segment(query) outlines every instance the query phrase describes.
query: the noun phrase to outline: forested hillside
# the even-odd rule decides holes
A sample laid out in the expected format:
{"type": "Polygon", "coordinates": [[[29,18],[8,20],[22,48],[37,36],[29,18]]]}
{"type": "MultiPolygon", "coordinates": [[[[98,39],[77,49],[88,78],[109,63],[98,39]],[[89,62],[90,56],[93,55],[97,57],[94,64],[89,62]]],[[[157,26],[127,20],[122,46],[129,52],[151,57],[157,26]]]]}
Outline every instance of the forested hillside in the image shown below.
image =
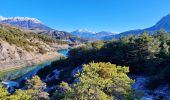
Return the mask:
{"type": "MultiPolygon", "coordinates": [[[[135,81],[128,77],[134,75],[141,75],[149,77],[149,79],[145,87],[149,89],[155,89],[161,85],[170,85],[170,78],[169,73],[170,69],[169,65],[170,51],[170,36],[167,32],[160,30],[151,36],[146,32],[138,36],[133,36],[123,37],[119,39],[115,40],[107,41],[98,41],[90,43],[87,43],[79,47],[71,49],[68,54],[68,58],[62,60],[56,61],[40,70],[37,74],[38,75],[31,80],[26,81],[24,90],[16,90],[12,95],[8,93],[6,89],[1,87],[1,90],[4,94],[0,98],[8,98],[9,100],[13,100],[10,98],[29,99],[39,99],[43,98],[46,100],[50,99],[55,100],[67,99],[94,100],[92,99],[100,100],[101,98],[105,100],[122,99],[132,100],[136,98],[140,98],[145,94],[134,91],[131,86],[135,81]],[[36,81],[33,85],[31,81],[36,81]],[[18,94],[23,94],[23,95],[18,97],[18,94]]],[[[40,37],[40,39],[44,39],[40,37]]]]}
{"type": "Polygon", "coordinates": [[[130,73],[133,74],[144,75],[148,75],[152,77],[150,82],[149,88],[155,88],[160,85],[163,84],[169,84],[170,86],[170,76],[168,73],[170,70],[170,65],[169,61],[170,55],[170,35],[167,33],[163,31],[159,31],[155,33],[155,34],[151,36],[146,32],[139,36],[133,36],[123,37],[117,40],[107,41],[99,41],[92,43],[88,43],[84,46],[76,49],[74,49],[69,52],[69,56],[68,61],[73,62],[74,62],[74,66],[78,66],[84,63],[87,63],[92,61],[97,62],[110,62],[114,64],[121,65],[125,65],[130,67],[130,73]]]}
{"type": "Polygon", "coordinates": [[[8,25],[0,24],[0,71],[7,70],[11,70],[17,68],[28,66],[42,62],[48,59],[53,59],[58,56],[60,55],[55,51],[60,48],[61,44],[64,48],[65,45],[68,45],[68,43],[60,40],[54,39],[48,36],[38,34],[29,32],[24,32],[14,27],[12,27],[8,25]],[[41,57],[45,57],[46,58],[41,58],[41,57]]]}
{"type": "MultiPolygon", "coordinates": [[[[169,60],[170,54],[169,56],[170,51],[169,46],[170,48],[170,36],[167,32],[163,31],[159,31],[154,34],[155,35],[150,36],[147,32],[144,33],[139,36],[133,36],[123,37],[117,40],[107,41],[97,41],[92,43],[88,43],[81,47],[70,50],[69,54],[67,59],[58,61],[51,64],[50,67],[41,70],[38,74],[42,79],[45,79],[47,75],[49,75],[53,76],[55,74],[49,73],[51,72],[57,69],[57,70],[61,70],[60,74],[58,79],[53,79],[49,81],[46,81],[47,85],[47,86],[51,86],[56,85],[63,81],[67,82],[71,84],[75,82],[74,77],[73,79],[72,74],[75,70],[81,73],[84,67],[82,67],[83,64],[87,64],[91,62],[110,62],[110,63],[122,66],[129,66],[130,71],[129,75],[140,75],[149,77],[149,79],[145,87],[148,89],[155,89],[162,85],[170,85],[170,74],[169,76],[170,66],[169,60]]],[[[109,71],[109,69],[102,71],[103,75],[107,71],[109,71]]],[[[80,90],[81,92],[81,87],[80,90]]]]}

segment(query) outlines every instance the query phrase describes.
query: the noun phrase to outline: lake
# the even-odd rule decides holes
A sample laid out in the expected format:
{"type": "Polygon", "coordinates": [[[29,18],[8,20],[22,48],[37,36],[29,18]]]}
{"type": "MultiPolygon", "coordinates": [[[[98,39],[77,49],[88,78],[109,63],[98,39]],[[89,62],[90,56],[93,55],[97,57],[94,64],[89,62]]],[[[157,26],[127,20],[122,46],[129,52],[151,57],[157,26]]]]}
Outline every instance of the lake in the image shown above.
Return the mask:
{"type": "MultiPolygon", "coordinates": [[[[35,66],[29,67],[31,66],[20,69],[7,72],[1,73],[0,72],[0,77],[2,81],[1,83],[6,87],[10,87],[12,89],[9,91],[13,91],[14,87],[19,87],[20,82],[22,82],[24,80],[29,79],[34,75],[36,75],[39,70],[49,65],[53,62],[57,60],[61,60],[59,59],[54,59],[56,60],[48,61],[46,62],[35,66]]],[[[63,55],[63,56],[67,57],[68,55],[67,56],[69,49],[65,49],[57,51],[63,55]]]]}

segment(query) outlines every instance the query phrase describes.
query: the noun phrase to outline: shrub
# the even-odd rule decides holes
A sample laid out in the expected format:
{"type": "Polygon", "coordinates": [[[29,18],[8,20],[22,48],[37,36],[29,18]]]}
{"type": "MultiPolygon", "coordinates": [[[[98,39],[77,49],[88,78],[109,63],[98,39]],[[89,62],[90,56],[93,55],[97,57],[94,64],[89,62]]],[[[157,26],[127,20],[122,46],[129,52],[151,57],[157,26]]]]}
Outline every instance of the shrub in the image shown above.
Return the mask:
{"type": "Polygon", "coordinates": [[[91,100],[95,99],[96,100],[112,100],[115,98],[123,99],[124,98],[130,93],[131,89],[131,85],[134,81],[132,80],[126,75],[129,71],[128,67],[117,66],[113,64],[109,63],[105,63],[99,62],[101,63],[91,63],[83,65],[83,72],[80,73],[80,72],[75,75],[75,78],[79,80],[77,83],[73,83],[70,87],[67,83],[63,82],[61,83],[59,87],[60,87],[53,96],[53,100],[57,99],[58,97],[61,98],[67,99],[82,100],[87,100],[85,99],[91,100]]]}

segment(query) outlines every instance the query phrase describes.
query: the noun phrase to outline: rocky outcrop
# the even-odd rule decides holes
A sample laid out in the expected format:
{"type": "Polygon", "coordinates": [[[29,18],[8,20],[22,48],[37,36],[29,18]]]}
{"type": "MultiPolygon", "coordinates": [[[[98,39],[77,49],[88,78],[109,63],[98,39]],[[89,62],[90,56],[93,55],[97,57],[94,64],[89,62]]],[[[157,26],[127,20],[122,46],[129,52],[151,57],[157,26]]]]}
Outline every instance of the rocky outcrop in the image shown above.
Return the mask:
{"type": "MultiPolygon", "coordinates": [[[[43,62],[49,60],[61,57],[61,55],[54,50],[58,48],[56,47],[57,48],[53,48],[48,45],[44,45],[44,48],[45,46],[47,51],[48,49],[48,52],[44,54],[43,54],[36,52],[29,52],[20,47],[18,47],[15,45],[10,45],[9,43],[2,40],[0,42],[0,71],[5,71],[15,69],[21,68],[22,67],[35,65],[43,62]]],[[[37,48],[32,48],[35,49],[37,48]]]]}
{"type": "Polygon", "coordinates": [[[68,48],[68,44],[60,40],[57,40],[48,36],[42,35],[37,34],[32,32],[26,32],[24,31],[8,25],[0,24],[0,72],[2,71],[6,71],[14,69],[16,69],[27,66],[31,66],[42,63],[43,62],[61,57],[61,56],[63,56],[56,52],[59,49],[68,48]]]}
{"type": "Polygon", "coordinates": [[[170,87],[167,85],[163,85],[154,90],[147,89],[145,85],[146,85],[148,80],[149,80],[149,77],[143,76],[130,76],[135,79],[135,83],[132,85],[132,89],[136,92],[138,93],[142,93],[143,95],[143,97],[139,100],[170,100],[170,87]]]}

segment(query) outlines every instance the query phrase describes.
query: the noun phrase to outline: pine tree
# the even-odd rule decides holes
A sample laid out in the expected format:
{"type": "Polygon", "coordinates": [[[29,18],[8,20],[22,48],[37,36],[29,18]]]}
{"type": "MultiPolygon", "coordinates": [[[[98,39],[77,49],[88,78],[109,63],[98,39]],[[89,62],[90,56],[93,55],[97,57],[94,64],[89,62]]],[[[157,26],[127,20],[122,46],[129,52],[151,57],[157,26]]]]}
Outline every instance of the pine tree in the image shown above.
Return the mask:
{"type": "Polygon", "coordinates": [[[63,96],[63,99],[84,100],[113,100],[114,98],[125,99],[128,94],[130,93],[131,89],[131,85],[134,81],[132,80],[126,75],[129,71],[128,67],[117,66],[113,64],[109,63],[105,63],[99,62],[101,63],[92,63],[84,65],[83,66],[83,72],[81,73],[76,74],[75,77],[80,81],[77,83],[75,83],[70,86],[66,83],[61,83],[60,87],[61,89],[57,91],[56,92],[53,97],[54,100],[56,99],[55,97],[63,96]]]}

